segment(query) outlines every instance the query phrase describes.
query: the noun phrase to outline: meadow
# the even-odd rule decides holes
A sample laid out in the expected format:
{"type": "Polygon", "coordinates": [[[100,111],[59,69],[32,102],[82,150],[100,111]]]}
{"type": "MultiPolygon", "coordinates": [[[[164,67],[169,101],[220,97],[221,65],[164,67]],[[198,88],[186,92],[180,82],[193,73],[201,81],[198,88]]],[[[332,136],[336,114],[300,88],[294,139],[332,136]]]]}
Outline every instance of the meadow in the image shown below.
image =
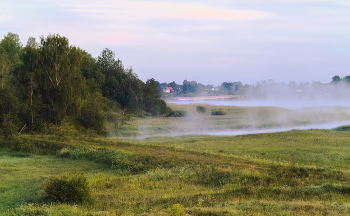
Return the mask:
{"type": "MultiPolygon", "coordinates": [[[[285,132],[234,136],[220,136],[192,135],[173,137],[154,137],[141,140],[131,140],[86,136],[76,134],[68,136],[56,135],[22,135],[0,140],[0,215],[346,215],[350,214],[349,200],[350,196],[350,156],[349,141],[350,135],[346,126],[336,130],[294,130],[285,132]],[[80,203],[58,203],[49,199],[43,188],[50,176],[56,176],[66,172],[81,172],[85,174],[91,189],[91,198],[80,203]]],[[[226,117],[220,116],[208,121],[210,113],[197,114],[192,106],[178,108],[188,110],[189,116],[181,118],[144,118],[132,121],[126,131],[133,131],[134,125],[146,127],[149,122],[164,122],[156,130],[151,123],[146,131],[161,131],[165,128],[178,129],[185,118],[201,119],[207,123],[202,130],[212,127],[216,129],[239,126],[247,119],[247,125],[254,121],[254,127],[268,127],[275,124],[308,124],[304,122],[340,120],[347,117],[345,108],[331,108],[336,111],[329,112],[330,108],[309,112],[272,108],[212,107],[227,112],[226,117]],[[231,124],[226,118],[233,119],[241,119],[231,124]],[[253,119],[254,115],[261,116],[257,120],[253,119]],[[281,121],[284,117],[287,121],[281,121]]],[[[200,126],[199,121],[191,124],[200,126]]]]}

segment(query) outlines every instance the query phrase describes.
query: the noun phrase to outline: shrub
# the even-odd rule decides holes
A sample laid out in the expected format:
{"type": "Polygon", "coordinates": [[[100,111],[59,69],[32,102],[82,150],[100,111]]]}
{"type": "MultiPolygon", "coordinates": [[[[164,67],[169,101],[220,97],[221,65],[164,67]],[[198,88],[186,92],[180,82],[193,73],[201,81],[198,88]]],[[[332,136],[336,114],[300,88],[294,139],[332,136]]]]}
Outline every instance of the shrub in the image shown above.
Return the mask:
{"type": "Polygon", "coordinates": [[[338,131],[346,131],[350,132],[350,125],[343,125],[345,126],[341,126],[333,129],[331,130],[338,131]]]}
{"type": "Polygon", "coordinates": [[[182,117],[187,116],[187,111],[172,111],[166,116],[169,117],[182,117]]]}
{"type": "Polygon", "coordinates": [[[197,106],[196,109],[198,113],[205,113],[206,112],[206,108],[203,106],[197,106]]]}
{"type": "Polygon", "coordinates": [[[60,138],[69,137],[78,136],[79,134],[78,130],[75,127],[71,122],[63,121],[60,125],[56,125],[50,124],[50,133],[56,136],[56,137],[62,139],[60,138]]]}
{"type": "Polygon", "coordinates": [[[64,203],[74,203],[81,202],[85,200],[89,199],[91,192],[89,184],[88,184],[86,176],[82,173],[78,172],[72,172],[70,173],[65,173],[59,176],[50,177],[46,183],[44,190],[48,195],[50,199],[64,203]]]}
{"type": "Polygon", "coordinates": [[[181,216],[186,215],[186,213],[184,207],[180,204],[174,204],[171,209],[171,212],[173,216],[181,216]]]}
{"type": "Polygon", "coordinates": [[[211,115],[226,115],[226,113],[220,110],[218,111],[212,111],[211,115]]]}

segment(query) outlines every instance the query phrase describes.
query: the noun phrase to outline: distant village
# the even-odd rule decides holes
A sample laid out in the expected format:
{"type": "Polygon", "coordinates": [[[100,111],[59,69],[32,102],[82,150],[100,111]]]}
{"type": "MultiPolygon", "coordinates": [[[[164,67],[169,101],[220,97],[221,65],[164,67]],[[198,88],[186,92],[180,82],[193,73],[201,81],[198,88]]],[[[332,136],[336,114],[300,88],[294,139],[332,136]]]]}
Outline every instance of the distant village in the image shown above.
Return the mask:
{"type": "Polygon", "coordinates": [[[238,82],[223,82],[220,86],[204,85],[195,81],[190,81],[184,80],[183,84],[178,84],[174,81],[170,83],[161,83],[157,82],[158,89],[161,91],[163,98],[174,97],[186,97],[209,96],[228,95],[237,96],[235,98],[260,98],[260,99],[273,97],[276,98],[291,98],[295,97],[308,99],[320,97],[333,98],[335,99],[340,98],[348,98],[350,94],[346,91],[350,88],[349,76],[342,78],[335,75],[329,83],[313,82],[309,83],[305,82],[298,83],[291,81],[287,84],[283,82],[278,83],[271,79],[266,81],[264,80],[253,85],[245,84],[238,82]]]}

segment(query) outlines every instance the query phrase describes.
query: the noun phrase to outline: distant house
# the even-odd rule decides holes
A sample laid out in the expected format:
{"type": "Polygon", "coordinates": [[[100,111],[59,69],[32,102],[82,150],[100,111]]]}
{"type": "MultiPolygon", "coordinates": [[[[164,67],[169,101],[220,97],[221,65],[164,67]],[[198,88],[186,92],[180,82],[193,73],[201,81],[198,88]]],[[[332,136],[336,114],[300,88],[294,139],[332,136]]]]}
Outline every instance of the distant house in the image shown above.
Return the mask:
{"type": "Polygon", "coordinates": [[[175,90],[171,87],[164,87],[163,90],[164,93],[173,93],[174,91],[175,90]]]}
{"type": "Polygon", "coordinates": [[[221,87],[219,86],[217,87],[215,87],[211,90],[214,91],[220,91],[221,89],[221,87]]]}

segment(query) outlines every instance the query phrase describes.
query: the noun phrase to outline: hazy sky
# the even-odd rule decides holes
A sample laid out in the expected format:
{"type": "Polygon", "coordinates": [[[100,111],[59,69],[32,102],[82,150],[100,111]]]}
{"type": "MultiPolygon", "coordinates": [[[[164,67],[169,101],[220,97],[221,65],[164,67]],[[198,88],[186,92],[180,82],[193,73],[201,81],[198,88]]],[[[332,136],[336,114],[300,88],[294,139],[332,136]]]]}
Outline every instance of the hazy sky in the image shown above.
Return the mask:
{"type": "Polygon", "coordinates": [[[30,35],[37,38],[41,35],[46,36],[50,33],[57,33],[68,38],[70,43],[87,50],[96,58],[105,47],[113,50],[126,67],[132,67],[143,81],[152,77],[161,82],[172,82],[182,83],[184,79],[195,80],[204,84],[219,84],[225,81],[239,81],[250,84],[263,80],[273,79],[277,82],[293,80],[297,82],[309,82],[313,81],[330,82],[333,75],[343,76],[350,75],[350,0],[235,0],[197,1],[165,0],[161,1],[105,0],[0,0],[0,37],[10,32],[18,33],[24,45],[30,35]]]}

